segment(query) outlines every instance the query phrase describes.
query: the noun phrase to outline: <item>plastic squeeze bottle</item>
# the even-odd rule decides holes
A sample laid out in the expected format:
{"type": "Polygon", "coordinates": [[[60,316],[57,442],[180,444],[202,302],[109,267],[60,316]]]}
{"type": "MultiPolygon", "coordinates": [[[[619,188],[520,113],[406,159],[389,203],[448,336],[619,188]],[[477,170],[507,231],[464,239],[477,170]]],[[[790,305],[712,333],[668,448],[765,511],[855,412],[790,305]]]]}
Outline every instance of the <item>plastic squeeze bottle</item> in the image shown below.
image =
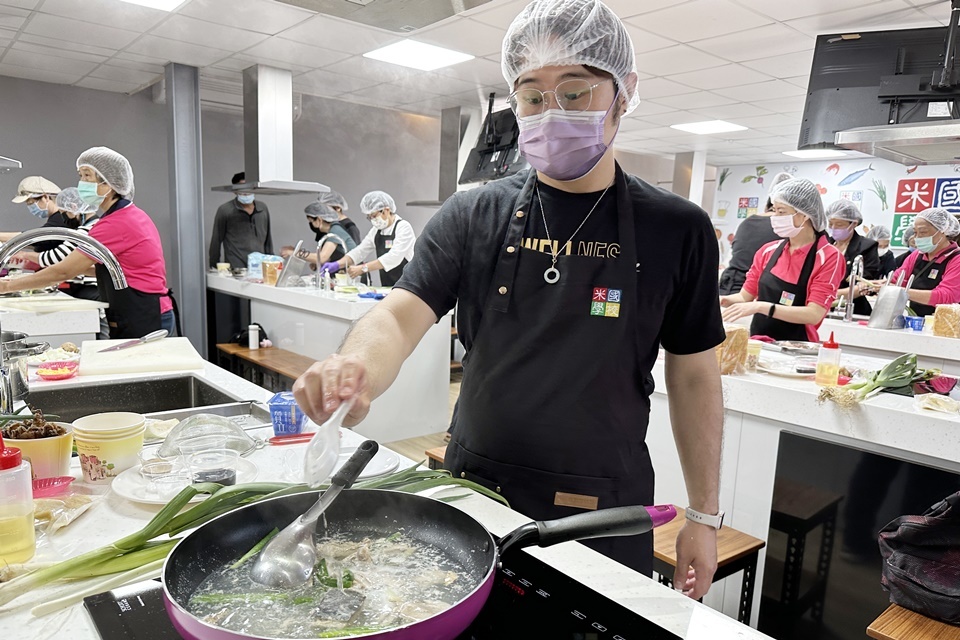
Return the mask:
{"type": "Polygon", "coordinates": [[[835,341],[833,332],[831,332],[829,339],[822,344],[819,350],[816,371],[815,381],[818,386],[837,386],[839,374],[841,349],[835,341]]]}
{"type": "Polygon", "coordinates": [[[30,463],[23,460],[19,448],[4,447],[2,436],[0,436],[0,564],[23,563],[33,557],[36,547],[34,528],[34,506],[32,492],[32,479],[30,463]]]}

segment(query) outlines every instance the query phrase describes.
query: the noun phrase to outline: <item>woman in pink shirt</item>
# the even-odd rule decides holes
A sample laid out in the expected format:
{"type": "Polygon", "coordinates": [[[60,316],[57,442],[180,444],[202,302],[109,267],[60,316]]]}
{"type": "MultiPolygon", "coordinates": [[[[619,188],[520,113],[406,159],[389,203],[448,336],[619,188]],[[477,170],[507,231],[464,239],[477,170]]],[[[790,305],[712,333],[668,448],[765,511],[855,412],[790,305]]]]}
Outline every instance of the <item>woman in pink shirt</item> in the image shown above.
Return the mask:
{"type": "Polygon", "coordinates": [[[148,215],[132,203],[134,192],[134,179],[131,166],[124,156],[106,147],[94,147],[81,154],[77,161],[79,195],[85,202],[103,212],[98,223],[89,231],[89,235],[103,244],[115,255],[127,279],[128,289],[115,289],[105,267],[81,249],[76,249],[60,262],[30,276],[0,283],[0,293],[39,288],[58,283],[95,270],[101,298],[111,305],[106,311],[111,339],[138,338],[159,329],[167,329],[173,336],[175,323],[174,302],[166,284],[166,269],[159,233],[148,215]]]}
{"type": "Polygon", "coordinates": [[[894,282],[903,273],[914,278],[908,293],[910,308],[919,316],[931,315],[938,304],[960,303],[960,247],[949,239],[960,233],[960,224],[949,210],[942,208],[929,208],[919,213],[914,221],[916,251],[909,254],[902,265],[893,274],[894,282]]]}
{"type": "Polygon", "coordinates": [[[792,179],[780,184],[771,196],[774,206],[774,213],[770,220],[774,232],[783,239],[766,244],[757,251],[740,292],[720,297],[724,321],[730,322],[752,315],[751,335],[765,335],[777,340],[818,341],[817,329],[836,296],[838,287],[845,274],[844,257],[827,239],[824,233],[826,218],[819,190],[807,179],[792,179]]]}

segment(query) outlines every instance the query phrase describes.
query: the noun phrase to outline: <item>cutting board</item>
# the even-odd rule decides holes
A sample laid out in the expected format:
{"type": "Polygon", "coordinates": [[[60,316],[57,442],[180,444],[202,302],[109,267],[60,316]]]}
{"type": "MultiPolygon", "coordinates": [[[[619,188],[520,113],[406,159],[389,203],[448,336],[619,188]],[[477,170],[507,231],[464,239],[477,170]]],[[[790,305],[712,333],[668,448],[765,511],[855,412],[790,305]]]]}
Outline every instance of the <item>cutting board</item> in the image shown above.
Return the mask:
{"type": "Polygon", "coordinates": [[[49,313],[67,311],[94,310],[109,307],[107,303],[97,301],[56,296],[56,297],[10,299],[0,302],[0,308],[36,313],[49,313]]]}
{"type": "Polygon", "coordinates": [[[102,349],[126,342],[126,340],[84,341],[81,346],[81,353],[79,375],[107,375],[121,373],[146,373],[179,370],[204,369],[205,361],[194,348],[187,337],[174,337],[148,343],[125,349],[103,353],[102,349]]]}

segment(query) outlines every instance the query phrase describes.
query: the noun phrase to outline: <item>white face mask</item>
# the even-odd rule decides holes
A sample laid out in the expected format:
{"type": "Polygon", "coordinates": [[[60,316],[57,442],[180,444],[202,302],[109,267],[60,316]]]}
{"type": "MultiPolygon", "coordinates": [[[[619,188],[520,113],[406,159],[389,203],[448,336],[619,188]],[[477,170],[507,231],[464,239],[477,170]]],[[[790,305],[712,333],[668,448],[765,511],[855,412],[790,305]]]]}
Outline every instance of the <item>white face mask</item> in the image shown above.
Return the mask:
{"type": "Polygon", "coordinates": [[[889,247],[885,247],[887,248],[878,248],[878,256],[882,256],[886,255],[889,251],[889,247]]]}
{"type": "Polygon", "coordinates": [[[371,220],[371,224],[374,228],[378,230],[382,230],[386,229],[389,225],[389,221],[382,217],[376,217],[371,220]]]}

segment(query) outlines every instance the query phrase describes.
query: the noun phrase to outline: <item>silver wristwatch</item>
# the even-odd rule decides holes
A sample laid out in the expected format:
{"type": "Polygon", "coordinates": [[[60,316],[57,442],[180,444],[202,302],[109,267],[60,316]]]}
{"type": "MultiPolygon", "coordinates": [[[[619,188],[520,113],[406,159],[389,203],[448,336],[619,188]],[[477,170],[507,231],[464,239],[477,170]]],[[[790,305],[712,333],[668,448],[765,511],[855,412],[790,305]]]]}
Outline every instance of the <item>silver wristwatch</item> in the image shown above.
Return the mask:
{"type": "Polygon", "coordinates": [[[720,511],[715,515],[710,515],[702,513],[691,508],[687,507],[685,511],[686,519],[696,523],[712,527],[718,530],[721,528],[724,517],[724,512],[720,511]]]}
{"type": "Polygon", "coordinates": [[[361,270],[364,274],[368,273],[369,269],[367,265],[366,264],[362,264],[361,266],[361,270]]]}

